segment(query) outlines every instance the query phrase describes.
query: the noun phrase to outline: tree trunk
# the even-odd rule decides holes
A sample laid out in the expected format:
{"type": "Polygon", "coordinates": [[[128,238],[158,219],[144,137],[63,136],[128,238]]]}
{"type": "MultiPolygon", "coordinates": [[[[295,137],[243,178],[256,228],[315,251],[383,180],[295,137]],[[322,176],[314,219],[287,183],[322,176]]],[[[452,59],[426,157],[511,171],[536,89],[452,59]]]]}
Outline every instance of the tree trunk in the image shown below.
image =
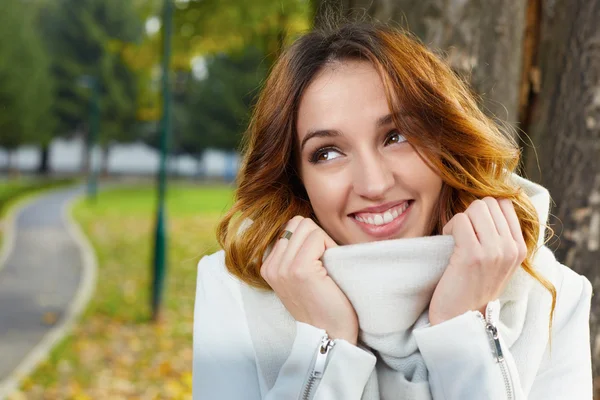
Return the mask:
{"type": "Polygon", "coordinates": [[[351,18],[361,15],[365,12],[374,19],[384,22],[393,21],[414,33],[433,50],[445,57],[456,72],[468,78],[474,88],[483,98],[482,108],[490,115],[515,126],[518,118],[520,86],[522,68],[523,38],[525,29],[526,1],[508,1],[498,0],[484,1],[444,0],[343,0],[339,2],[325,1],[313,1],[313,10],[316,15],[316,26],[320,25],[336,10],[351,18]]]}
{"type": "Polygon", "coordinates": [[[85,129],[81,135],[82,142],[81,166],[80,173],[86,177],[90,170],[91,160],[92,156],[89,141],[89,129],[85,129]]]}
{"type": "Polygon", "coordinates": [[[111,147],[108,144],[101,147],[101,160],[100,175],[103,177],[108,177],[109,173],[109,160],[111,147]]]}
{"type": "MultiPolygon", "coordinates": [[[[528,176],[548,188],[556,205],[552,213],[556,216],[553,227],[562,238],[552,242],[558,259],[576,271],[587,276],[593,284],[596,294],[600,289],[600,77],[600,0],[562,0],[543,3],[541,38],[538,63],[541,74],[541,90],[533,106],[529,133],[536,147],[539,160],[539,170],[534,156],[527,157],[526,169],[528,176]]],[[[590,325],[592,352],[594,363],[594,376],[600,376],[600,296],[593,296],[590,325]]]]}
{"type": "Polygon", "coordinates": [[[47,176],[49,173],[49,144],[43,144],[40,149],[40,162],[38,167],[38,171],[37,171],[39,175],[47,176]]]}

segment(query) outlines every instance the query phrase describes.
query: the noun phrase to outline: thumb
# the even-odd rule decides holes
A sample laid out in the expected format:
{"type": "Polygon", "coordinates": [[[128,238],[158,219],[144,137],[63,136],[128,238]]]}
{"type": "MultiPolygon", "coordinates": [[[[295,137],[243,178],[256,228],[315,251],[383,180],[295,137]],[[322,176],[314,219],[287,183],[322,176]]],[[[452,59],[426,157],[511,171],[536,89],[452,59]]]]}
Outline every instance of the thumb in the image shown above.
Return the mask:
{"type": "Polygon", "coordinates": [[[338,245],[324,230],[323,232],[325,248],[326,249],[337,247],[338,247],[338,245]]]}

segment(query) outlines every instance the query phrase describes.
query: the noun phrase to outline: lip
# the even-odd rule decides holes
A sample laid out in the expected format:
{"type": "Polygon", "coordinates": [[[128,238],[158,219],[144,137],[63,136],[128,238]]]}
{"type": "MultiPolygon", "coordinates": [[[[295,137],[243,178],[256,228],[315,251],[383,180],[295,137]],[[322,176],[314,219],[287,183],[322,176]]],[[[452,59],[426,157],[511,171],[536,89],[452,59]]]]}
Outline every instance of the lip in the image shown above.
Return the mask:
{"type": "Polygon", "coordinates": [[[398,233],[403,226],[406,219],[409,213],[412,209],[414,201],[410,201],[410,203],[406,210],[394,220],[387,224],[377,226],[365,223],[357,220],[351,214],[350,218],[367,234],[371,236],[375,237],[379,239],[388,238],[393,236],[398,233]]]}
{"type": "Polygon", "coordinates": [[[390,202],[377,206],[366,208],[359,210],[355,211],[349,215],[353,215],[359,213],[379,213],[384,212],[394,207],[402,204],[411,200],[400,200],[402,201],[398,201],[390,202]]]}

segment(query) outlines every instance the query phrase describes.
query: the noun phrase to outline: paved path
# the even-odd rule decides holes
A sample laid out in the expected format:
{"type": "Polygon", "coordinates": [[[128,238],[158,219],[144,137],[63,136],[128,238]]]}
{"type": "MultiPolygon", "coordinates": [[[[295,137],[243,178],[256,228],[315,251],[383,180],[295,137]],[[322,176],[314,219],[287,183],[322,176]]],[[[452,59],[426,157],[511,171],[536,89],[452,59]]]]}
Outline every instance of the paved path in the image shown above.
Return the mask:
{"type": "Polygon", "coordinates": [[[54,326],[60,324],[77,292],[83,272],[83,262],[81,250],[68,228],[64,213],[66,204],[81,192],[81,188],[71,188],[55,191],[41,196],[21,209],[15,217],[14,226],[14,245],[0,271],[0,384],[5,380],[54,326]]]}

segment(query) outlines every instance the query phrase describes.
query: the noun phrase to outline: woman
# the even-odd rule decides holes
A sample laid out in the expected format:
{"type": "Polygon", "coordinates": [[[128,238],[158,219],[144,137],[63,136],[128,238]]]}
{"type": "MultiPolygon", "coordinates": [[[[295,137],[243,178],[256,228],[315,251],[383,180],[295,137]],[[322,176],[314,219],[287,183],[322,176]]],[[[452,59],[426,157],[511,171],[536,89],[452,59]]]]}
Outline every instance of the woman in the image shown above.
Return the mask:
{"type": "Polygon", "coordinates": [[[308,33],[293,44],[277,61],[258,100],[246,137],[246,150],[234,203],[218,227],[218,238],[223,250],[200,260],[195,313],[193,398],[197,399],[591,399],[591,368],[588,323],[591,293],[590,281],[557,262],[544,243],[549,204],[547,190],[512,173],[520,162],[517,144],[480,111],[465,84],[440,60],[406,33],[385,27],[355,22],[333,30],[308,33]]]}

